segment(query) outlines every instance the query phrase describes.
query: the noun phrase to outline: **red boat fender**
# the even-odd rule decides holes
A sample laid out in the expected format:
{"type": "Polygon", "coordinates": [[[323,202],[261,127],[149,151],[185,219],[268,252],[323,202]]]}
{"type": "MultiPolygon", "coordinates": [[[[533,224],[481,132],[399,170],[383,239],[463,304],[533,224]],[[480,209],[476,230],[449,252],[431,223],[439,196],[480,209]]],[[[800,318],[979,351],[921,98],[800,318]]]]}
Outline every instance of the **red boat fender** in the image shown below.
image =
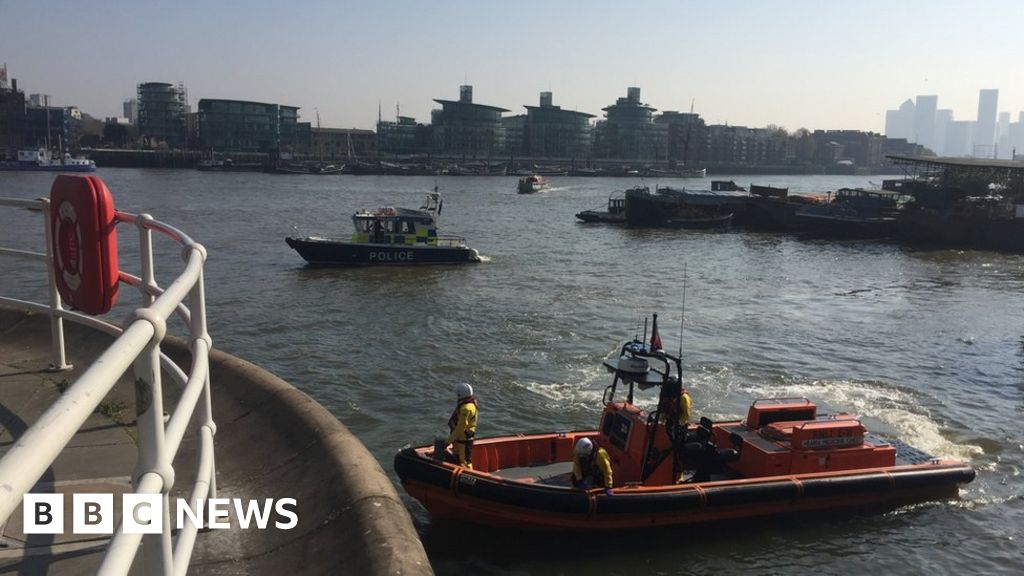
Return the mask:
{"type": "Polygon", "coordinates": [[[51,234],[54,251],[53,263],[56,283],[60,296],[72,307],[90,315],[103,314],[110,310],[117,298],[119,279],[115,210],[112,197],[104,182],[96,176],[58,175],[51,188],[50,201],[51,234]]]}

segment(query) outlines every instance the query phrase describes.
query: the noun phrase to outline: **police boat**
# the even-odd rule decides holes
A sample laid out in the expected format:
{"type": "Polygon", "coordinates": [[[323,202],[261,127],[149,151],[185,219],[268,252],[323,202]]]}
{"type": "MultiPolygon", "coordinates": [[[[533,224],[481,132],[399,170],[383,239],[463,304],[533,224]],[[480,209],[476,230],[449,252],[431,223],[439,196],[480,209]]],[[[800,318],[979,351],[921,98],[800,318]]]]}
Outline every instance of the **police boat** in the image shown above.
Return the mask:
{"type": "Polygon", "coordinates": [[[539,529],[601,530],[689,524],[788,513],[894,504],[957,496],[958,485],[973,481],[976,472],[968,463],[935,458],[903,443],[869,434],[857,416],[848,413],[821,414],[813,402],[804,398],[755,399],[742,420],[679,425],[681,359],[660,349],[660,338],[652,345],[638,339],[623,344],[618,355],[603,362],[613,378],[603,395],[604,410],[597,430],[516,435],[477,439],[472,448],[472,469],[452,463],[432,445],[402,448],[393,462],[403,487],[435,517],[457,519],[492,526],[539,529]],[[612,464],[614,489],[572,487],[574,445],[583,437],[606,450],[612,464]],[[634,404],[637,394],[650,390],[658,392],[657,407],[650,413],[634,404]]]}
{"type": "Polygon", "coordinates": [[[464,237],[438,234],[437,222],[443,207],[443,201],[435,186],[434,192],[428,193],[424,205],[417,209],[384,207],[373,210],[361,210],[352,215],[355,232],[350,239],[323,236],[287,237],[285,242],[312,266],[410,265],[425,264],[447,264],[477,262],[481,260],[478,251],[467,246],[464,237]]]}

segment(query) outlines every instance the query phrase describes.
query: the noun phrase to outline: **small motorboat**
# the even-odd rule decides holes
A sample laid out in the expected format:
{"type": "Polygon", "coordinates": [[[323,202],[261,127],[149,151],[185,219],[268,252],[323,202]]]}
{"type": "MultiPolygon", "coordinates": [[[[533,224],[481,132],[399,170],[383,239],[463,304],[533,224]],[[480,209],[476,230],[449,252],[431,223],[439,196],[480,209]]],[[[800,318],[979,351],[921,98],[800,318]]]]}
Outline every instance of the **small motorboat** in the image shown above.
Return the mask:
{"type": "Polygon", "coordinates": [[[70,153],[65,153],[61,156],[54,158],[50,151],[44,148],[21,150],[17,151],[17,161],[0,161],[0,171],[42,171],[65,172],[93,172],[97,169],[94,160],[72,157],[70,153]]]}
{"type": "Polygon", "coordinates": [[[957,485],[973,481],[976,472],[968,463],[935,458],[901,442],[870,435],[855,414],[820,414],[812,401],[802,398],[755,399],[744,419],[717,423],[701,417],[699,424],[678,425],[681,359],[660,349],[660,338],[648,345],[643,338],[624,343],[618,354],[603,363],[614,379],[603,394],[603,413],[597,430],[510,435],[477,440],[473,447],[473,469],[455,464],[435,445],[402,448],[393,464],[405,490],[433,515],[495,526],[539,529],[610,530],[686,524],[789,513],[907,502],[957,496],[957,485]],[[574,488],[571,482],[574,443],[585,437],[609,452],[615,486],[610,494],[601,489],[574,488]],[[649,390],[658,392],[657,407],[650,413],[636,405],[637,394],[649,390]]]}
{"type": "Polygon", "coordinates": [[[626,222],[625,207],[625,198],[621,192],[613,192],[609,197],[606,210],[586,210],[576,214],[576,218],[585,223],[616,223],[618,224],[626,222]]]}
{"type": "Polygon", "coordinates": [[[286,237],[286,243],[300,254],[309,264],[319,266],[343,266],[445,264],[479,262],[481,258],[477,250],[467,247],[464,237],[438,234],[437,222],[444,205],[436,187],[434,192],[428,194],[425,204],[418,209],[385,207],[374,210],[362,210],[351,216],[356,232],[350,239],[320,236],[286,237]]]}
{"type": "Polygon", "coordinates": [[[527,194],[540,192],[547,188],[548,184],[546,180],[542,175],[536,174],[532,174],[518,180],[518,193],[523,194],[527,194]]]}

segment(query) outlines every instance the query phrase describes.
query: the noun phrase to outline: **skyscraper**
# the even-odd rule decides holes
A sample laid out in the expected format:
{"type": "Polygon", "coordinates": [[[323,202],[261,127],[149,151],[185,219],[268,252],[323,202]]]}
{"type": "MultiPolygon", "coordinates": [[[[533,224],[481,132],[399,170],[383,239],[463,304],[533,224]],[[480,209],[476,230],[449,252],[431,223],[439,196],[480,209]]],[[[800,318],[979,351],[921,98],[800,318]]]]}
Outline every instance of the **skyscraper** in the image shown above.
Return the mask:
{"type": "Polygon", "coordinates": [[[974,121],[953,121],[946,125],[943,147],[943,155],[950,156],[967,156],[971,154],[971,141],[972,131],[975,125],[974,121]]]}
{"type": "Polygon", "coordinates": [[[932,150],[935,146],[934,139],[934,132],[936,116],[937,100],[937,95],[919,95],[916,98],[912,141],[932,150]]]}
{"type": "Polygon", "coordinates": [[[940,156],[950,154],[945,150],[946,138],[946,133],[948,125],[953,122],[953,111],[950,109],[941,109],[936,111],[932,150],[940,156]]]}
{"type": "Polygon", "coordinates": [[[973,142],[974,151],[973,155],[981,157],[993,157],[996,135],[995,131],[998,100],[998,89],[982,89],[979,93],[979,100],[978,113],[973,142]]]}
{"type": "Polygon", "coordinates": [[[913,140],[914,104],[912,100],[908,99],[896,110],[890,110],[886,112],[885,135],[890,138],[903,138],[909,140],[913,140]]]}
{"type": "Polygon", "coordinates": [[[996,156],[1001,159],[1010,159],[1012,152],[1012,143],[1010,137],[1010,112],[1001,112],[998,114],[996,144],[996,156]]]}

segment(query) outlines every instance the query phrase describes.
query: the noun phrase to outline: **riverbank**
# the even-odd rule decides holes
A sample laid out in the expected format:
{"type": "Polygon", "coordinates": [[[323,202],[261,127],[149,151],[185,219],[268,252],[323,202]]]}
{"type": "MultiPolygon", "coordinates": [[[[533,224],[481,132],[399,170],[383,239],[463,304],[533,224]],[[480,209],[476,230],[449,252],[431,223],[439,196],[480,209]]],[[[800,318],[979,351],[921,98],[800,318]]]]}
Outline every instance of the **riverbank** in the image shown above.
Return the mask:
{"type": "MultiPolygon", "coordinates": [[[[357,175],[387,175],[404,176],[441,175],[506,175],[534,171],[551,173],[564,176],[607,177],[672,177],[674,168],[666,162],[651,162],[620,160],[594,160],[578,162],[543,159],[486,160],[459,158],[416,158],[412,159],[350,160],[343,158],[329,158],[324,161],[347,165],[343,173],[357,175]]],[[[124,149],[84,149],[80,152],[95,161],[98,167],[195,169],[207,155],[195,150],[126,150],[124,149]]],[[[723,163],[710,163],[703,166],[708,176],[737,174],[748,175],[882,175],[903,174],[897,167],[888,165],[875,167],[800,165],[766,165],[723,163]]],[[[258,164],[267,172],[274,172],[274,160],[272,155],[265,153],[231,153],[223,155],[231,158],[237,164],[258,164]]],[[[305,157],[306,162],[316,161],[314,157],[305,157]]]]}

